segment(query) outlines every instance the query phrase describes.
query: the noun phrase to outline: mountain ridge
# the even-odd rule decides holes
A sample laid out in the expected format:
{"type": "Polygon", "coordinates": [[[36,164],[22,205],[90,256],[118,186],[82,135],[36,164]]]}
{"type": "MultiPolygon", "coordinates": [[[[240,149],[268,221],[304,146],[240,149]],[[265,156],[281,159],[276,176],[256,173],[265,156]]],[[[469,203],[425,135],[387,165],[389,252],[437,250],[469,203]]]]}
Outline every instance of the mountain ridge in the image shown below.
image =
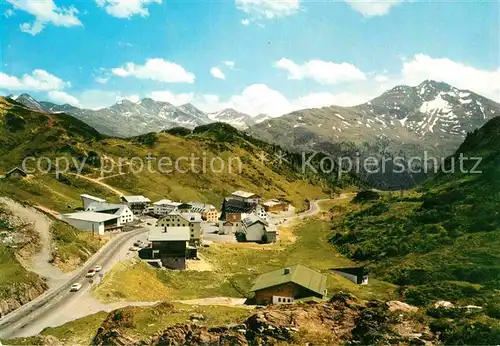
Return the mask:
{"type": "MultiPolygon", "coordinates": [[[[110,106],[97,109],[85,109],[66,104],[61,105],[46,101],[38,101],[28,94],[24,93],[16,97],[11,94],[7,97],[34,110],[50,113],[67,113],[86,123],[106,135],[118,137],[131,137],[151,132],[156,132],[175,127],[184,127],[193,129],[197,126],[219,121],[228,123],[240,129],[244,129],[256,123],[250,115],[242,113],[230,108],[225,109],[219,112],[209,113],[203,112],[189,102],[180,106],[175,106],[169,102],[159,101],[147,97],[135,102],[125,99],[121,100],[110,106]],[[123,118],[127,119],[124,123],[123,118]]],[[[266,119],[260,115],[258,119],[266,119]]]]}

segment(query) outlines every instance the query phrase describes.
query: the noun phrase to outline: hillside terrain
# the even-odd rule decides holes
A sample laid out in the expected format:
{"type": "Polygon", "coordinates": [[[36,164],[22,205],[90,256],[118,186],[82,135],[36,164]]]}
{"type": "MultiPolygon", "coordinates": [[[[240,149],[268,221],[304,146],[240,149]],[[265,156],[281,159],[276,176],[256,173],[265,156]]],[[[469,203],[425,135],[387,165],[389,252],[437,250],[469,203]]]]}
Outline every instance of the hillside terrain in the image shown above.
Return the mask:
{"type": "Polygon", "coordinates": [[[219,123],[203,126],[180,133],[152,133],[131,138],[126,140],[104,136],[86,124],[64,113],[54,114],[33,111],[9,99],[1,99],[1,133],[0,168],[5,172],[22,163],[25,158],[32,157],[26,161],[29,169],[37,171],[32,178],[20,180],[0,180],[0,192],[4,195],[42,205],[61,211],[71,210],[80,206],[79,193],[89,193],[116,201],[120,194],[144,194],[153,200],[168,198],[185,201],[196,200],[207,202],[219,206],[223,197],[238,189],[250,190],[267,198],[283,197],[289,199],[296,207],[304,208],[306,200],[327,195],[337,186],[347,184],[355,178],[347,177],[341,182],[337,180],[335,174],[321,175],[301,170],[301,157],[251,137],[226,124],[219,123]],[[60,175],[56,174],[56,157],[59,157],[60,175]],[[40,174],[40,168],[48,174],[40,174]]]}
{"type": "Polygon", "coordinates": [[[296,150],[319,151],[338,157],[346,156],[352,158],[359,156],[362,160],[368,157],[375,157],[379,161],[378,172],[362,169],[360,173],[363,178],[379,188],[390,189],[408,188],[427,178],[428,174],[417,168],[410,171],[409,157],[417,157],[425,161],[424,152],[429,157],[443,158],[453,153],[463,141],[467,133],[473,131],[486,123],[489,119],[500,115],[500,104],[467,90],[461,90],[447,84],[433,81],[425,81],[416,87],[398,86],[367,103],[352,107],[341,107],[335,106],[301,110],[250,127],[247,132],[253,136],[296,150]],[[398,157],[405,158],[405,174],[390,174],[398,157]],[[381,172],[382,162],[385,158],[389,159],[386,165],[386,173],[381,172]]]}
{"type": "Polygon", "coordinates": [[[498,208],[500,201],[500,117],[496,117],[479,129],[469,134],[455,154],[446,160],[445,168],[447,173],[441,172],[421,186],[413,195],[401,197],[397,194],[365,194],[371,198],[357,200],[335,220],[332,227],[334,234],[330,241],[344,254],[353,259],[368,264],[380,278],[401,286],[400,293],[412,304],[425,305],[440,299],[478,305],[490,311],[492,316],[500,317],[500,292],[498,288],[500,281],[500,217],[498,208]],[[482,159],[478,166],[476,159],[465,160],[461,166],[459,159],[461,156],[482,159]]]}

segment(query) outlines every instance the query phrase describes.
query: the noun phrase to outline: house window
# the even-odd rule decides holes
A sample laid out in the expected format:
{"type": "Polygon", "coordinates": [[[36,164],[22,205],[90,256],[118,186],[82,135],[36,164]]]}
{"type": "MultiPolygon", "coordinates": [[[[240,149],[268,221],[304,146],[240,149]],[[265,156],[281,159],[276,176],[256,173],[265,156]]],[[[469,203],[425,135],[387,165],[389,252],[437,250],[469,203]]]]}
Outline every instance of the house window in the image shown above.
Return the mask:
{"type": "Polygon", "coordinates": [[[281,298],[278,298],[278,302],[281,302],[281,298]]]}

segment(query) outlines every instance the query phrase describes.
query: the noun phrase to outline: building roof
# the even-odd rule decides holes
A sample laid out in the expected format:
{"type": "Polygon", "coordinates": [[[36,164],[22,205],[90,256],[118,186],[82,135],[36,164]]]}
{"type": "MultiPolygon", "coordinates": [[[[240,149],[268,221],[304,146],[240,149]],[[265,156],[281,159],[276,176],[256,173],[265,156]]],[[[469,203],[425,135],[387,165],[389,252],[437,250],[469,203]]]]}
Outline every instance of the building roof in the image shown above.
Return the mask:
{"type": "Polygon", "coordinates": [[[88,206],[87,211],[91,211],[100,212],[116,210],[113,212],[116,214],[121,214],[128,206],[124,204],[119,204],[99,203],[92,203],[88,206]]]}
{"type": "Polygon", "coordinates": [[[290,282],[292,282],[319,294],[324,295],[326,287],[326,283],[327,277],[322,274],[302,265],[298,264],[290,267],[283,268],[262,274],[257,278],[251,290],[252,292],[256,291],[290,282]],[[288,269],[288,273],[285,273],[285,269],[288,269]]]}
{"type": "Polygon", "coordinates": [[[5,176],[7,176],[17,171],[18,172],[22,175],[25,176],[27,176],[27,172],[26,172],[22,169],[18,167],[15,167],[13,168],[6,173],[5,172],[5,176]]]}
{"type": "Polygon", "coordinates": [[[267,201],[262,205],[270,207],[283,204],[289,204],[285,201],[274,199],[267,201]]]}
{"type": "Polygon", "coordinates": [[[235,196],[239,197],[244,198],[259,197],[257,195],[251,192],[243,191],[244,190],[239,190],[234,192],[233,191],[232,195],[235,196]]]}
{"type": "Polygon", "coordinates": [[[151,202],[150,199],[147,198],[142,195],[139,195],[135,196],[122,196],[122,198],[126,201],[130,203],[147,203],[151,202]]]}
{"type": "Polygon", "coordinates": [[[257,205],[258,204],[247,202],[232,198],[225,198],[223,202],[221,210],[221,214],[219,220],[226,220],[227,214],[231,214],[234,213],[238,214],[245,213],[250,213],[254,211],[257,205]]]}
{"type": "Polygon", "coordinates": [[[118,216],[116,215],[102,213],[91,211],[83,211],[85,212],[81,212],[65,214],[63,216],[67,218],[78,220],[88,221],[93,222],[102,222],[118,218],[118,216]]]}
{"type": "Polygon", "coordinates": [[[151,227],[148,237],[149,241],[190,241],[190,228],[186,226],[187,227],[151,227]]]}
{"type": "Polygon", "coordinates": [[[242,221],[242,222],[245,227],[249,227],[254,224],[259,222],[265,226],[269,225],[268,224],[268,222],[262,219],[256,215],[254,214],[248,214],[242,221]]]}
{"type": "Polygon", "coordinates": [[[216,210],[215,206],[209,204],[198,202],[190,202],[187,204],[191,205],[191,212],[199,212],[197,213],[206,212],[212,210],[216,210]]]}
{"type": "Polygon", "coordinates": [[[163,199],[153,203],[153,205],[161,205],[174,206],[178,206],[184,203],[180,202],[175,202],[167,199],[163,199]]]}
{"type": "Polygon", "coordinates": [[[278,229],[276,227],[272,226],[266,226],[265,229],[266,233],[279,233],[278,229]]]}
{"type": "Polygon", "coordinates": [[[97,197],[87,194],[81,194],[80,197],[83,198],[89,199],[94,201],[97,202],[106,202],[106,200],[101,198],[97,197]]]}
{"type": "Polygon", "coordinates": [[[365,267],[346,267],[342,268],[332,268],[333,271],[337,271],[342,272],[349,274],[354,275],[358,277],[368,275],[369,273],[369,269],[365,267]]]}
{"type": "Polygon", "coordinates": [[[186,220],[190,222],[202,222],[201,214],[200,213],[186,212],[181,212],[180,215],[186,220]]]}

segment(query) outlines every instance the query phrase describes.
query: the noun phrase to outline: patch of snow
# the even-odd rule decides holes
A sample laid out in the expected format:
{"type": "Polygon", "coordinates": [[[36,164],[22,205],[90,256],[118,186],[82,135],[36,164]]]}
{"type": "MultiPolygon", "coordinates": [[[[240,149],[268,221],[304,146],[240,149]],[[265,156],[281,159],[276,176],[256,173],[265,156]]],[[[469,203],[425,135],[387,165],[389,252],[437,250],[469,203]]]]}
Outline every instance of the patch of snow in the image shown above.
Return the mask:
{"type": "Polygon", "coordinates": [[[303,118],[304,117],[300,116],[299,115],[298,120],[303,120],[303,118]]]}
{"type": "Polygon", "coordinates": [[[483,119],[486,119],[486,116],[483,105],[482,104],[480,101],[476,101],[476,102],[479,106],[481,111],[483,114],[483,119]]]}
{"type": "Polygon", "coordinates": [[[421,113],[428,114],[436,113],[446,111],[451,111],[452,107],[449,102],[443,99],[441,93],[432,101],[423,102],[419,110],[421,113]]]}
{"type": "Polygon", "coordinates": [[[317,125],[318,128],[322,127],[323,123],[322,125],[321,123],[317,125]]]}
{"type": "Polygon", "coordinates": [[[464,99],[459,99],[459,102],[462,104],[470,104],[472,101],[472,99],[468,99],[462,100],[464,99]]]}
{"type": "Polygon", "coordinates": [[[333,114],[335,115],[342,120],[344,120],[346,119],[339,114],[337,113],[333,114]]]}
{"type": "Polygon", "coordinates": [[[469,96],[470,96],[470,92],[466,92],[460,91],[459,94],[460,98],[465,98],[469,96]]]}

